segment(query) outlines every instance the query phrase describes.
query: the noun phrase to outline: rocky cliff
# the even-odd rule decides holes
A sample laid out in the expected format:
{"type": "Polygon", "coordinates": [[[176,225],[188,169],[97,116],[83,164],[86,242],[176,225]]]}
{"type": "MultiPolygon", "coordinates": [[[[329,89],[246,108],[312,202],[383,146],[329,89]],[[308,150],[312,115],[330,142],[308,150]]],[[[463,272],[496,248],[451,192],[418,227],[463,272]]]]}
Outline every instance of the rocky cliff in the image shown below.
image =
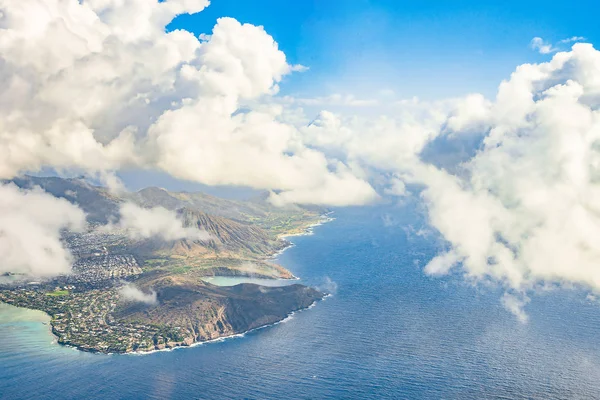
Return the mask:
{"type": "Polygon", "coordinates": [[[253,284],[242,284],[230,287],[219,287],[204,282],[191,280],[178,276],[168,276],[137,283],[145,290],[153,290],[156,294],[157,304],[146,304],[135,302],[121,304],[114,313],[114,318],[125,322],[149,324],[174,330],[179,333],[177,340],[165,343],[164,346],[187,345],[196,342],[209,340],[241,333],[280,321],[294,311],[306,308],[323,297],[324,293],[299,284],[279,287],[266,287],[253,284]]]}

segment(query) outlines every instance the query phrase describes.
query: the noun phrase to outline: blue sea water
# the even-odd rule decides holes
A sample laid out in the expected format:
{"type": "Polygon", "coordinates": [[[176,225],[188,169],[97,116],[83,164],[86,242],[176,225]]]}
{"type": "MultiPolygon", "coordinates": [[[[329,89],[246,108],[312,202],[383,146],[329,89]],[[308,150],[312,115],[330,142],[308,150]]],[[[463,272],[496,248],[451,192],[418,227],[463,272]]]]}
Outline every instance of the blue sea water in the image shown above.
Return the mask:
{"type": "Polygon", "coordinates": [[[292,238],[296,246],[281,254],[279,261],[307,284],[328,287],[335,295],[279,324],[249,333],[242,337],[173,351],[139,355],[97,355],[84,353],[55,344],[42,315],[0,306],[0,399],[75,399],[94,398],[117,399],[337,399],[579,399],[600,398],[600,305],[586,298],[586,293],[579,290],[554,290],[535,296],[527,307],[530,322],[523,324],[501,307],[499,289],[469,285],[458,275],[440,279],[424,276],[422,268],[436,253],[439,245],[434,236],[415,234],[425,225],[411,204],[403,206],[387,206],[338,210],[335,221],[316,228],[314,235],[292,238]]]}

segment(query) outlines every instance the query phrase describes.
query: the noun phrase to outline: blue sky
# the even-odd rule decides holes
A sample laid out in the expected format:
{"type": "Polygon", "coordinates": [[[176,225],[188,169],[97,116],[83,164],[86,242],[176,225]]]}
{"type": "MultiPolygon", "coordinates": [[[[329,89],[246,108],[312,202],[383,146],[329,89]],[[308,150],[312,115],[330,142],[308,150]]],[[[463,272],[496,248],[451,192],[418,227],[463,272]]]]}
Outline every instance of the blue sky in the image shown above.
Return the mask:
{"type": "Polygon", "coordinates": [[[240,21],[264,26],[267,32],[273,36],[292,63],[299,63],[310,67],[309,71],[289,77],[282,87],[282,93],[306,96],[326,95],[336,93],[370,96],[385,88],[393,89],[402,99],[417,96],[424,99],[435,99],[475,92],[493,96],[499,82],[510,74],[517,65],[527,62],[538,62],[550,57],[530,50],[529,43],[533,37],[539,36],[553,43],[572,36],[583,36],[594,44],[600,35],[597,17],[600,5],[593,1],[560,2],[544,1],[452,1],[348,0],[308,0],[302,1],[280,0],[213,0],[211,6],[199,14],[179,17],[171,24],[170,29],[182,28],[199,34],[209,32],[218,17],[232,16],[240,21]]]}

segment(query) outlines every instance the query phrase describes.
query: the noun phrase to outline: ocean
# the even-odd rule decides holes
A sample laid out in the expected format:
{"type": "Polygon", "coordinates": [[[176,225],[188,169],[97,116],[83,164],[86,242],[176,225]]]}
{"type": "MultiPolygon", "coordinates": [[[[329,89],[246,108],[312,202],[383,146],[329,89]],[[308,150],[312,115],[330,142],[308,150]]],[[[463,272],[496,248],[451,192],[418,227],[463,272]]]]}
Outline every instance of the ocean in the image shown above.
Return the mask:
{"type": "Polygon", "coordinates": [[[0,305],[0,399],[369,399],[600,399],[600,305],[582,290],[552,290],[537,294],[527,306],[528,324],[521,323],[500,305],[501,290],[491,285],[473,285],[457,274],[442,278],[427,277],[421,269],[443,246],[433,232],[428,231],[417,206],[409,204],[341,209],[334,212],[335,221],[314,228],[314,235],[289,238],[296,244],[278,257],[279,262],[301,278],[301,283],[327,288],[333,295],[279,324],[230,339],[177,350],[141,355],[93,355],[57,345],[49,331],[47,315],[0,305]]]}

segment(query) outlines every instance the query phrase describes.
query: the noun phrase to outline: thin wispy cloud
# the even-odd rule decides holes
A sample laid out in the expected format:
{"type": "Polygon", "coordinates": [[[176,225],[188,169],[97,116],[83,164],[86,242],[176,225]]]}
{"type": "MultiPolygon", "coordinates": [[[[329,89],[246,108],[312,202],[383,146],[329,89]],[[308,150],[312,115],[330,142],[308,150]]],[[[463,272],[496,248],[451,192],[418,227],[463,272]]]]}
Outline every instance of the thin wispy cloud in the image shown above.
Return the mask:
{"type": "Polygon", "coordinates": [[[541,54],[549,54],[557,51],[559,50],[552,45],[552,44],[545,41],[540,37],[535,37],[531,40],[530,45],[530,47],[541,54]]]}
{"type": "Polygon", "coordinates": [[[559,41],[555,44],[549,42],[540,37],[534,37],[530,43],[530,47],[541,54],[549,54],[554,53],[561,50],[561,47],[567,47],[565,46],[559,46],[562,45],[584,41],[587,39],[580,36],[574,36],[572,37],[563,39],[559,41]]]}
{"type": "Polygon", "coordinates": [[[560,40],[559,43],[570,43],[584,41],[586,40],[586,38],[581,36],[574,36],[572,37],[560,40]]]}
{"type": "Polygon", "coordinates": [[[117,223],[104,226],[98,229],[105,231],[122,230],[132,239],[137,240],[141,239],[158,238],[168,241],[173,241],[181,239],[187,239],[201,241],[209,241],[211,237],[209,233],[197,227],[186,227],[175,212],[166,209],[162,207],[144,208],[132,203],[123,203],[120,208],[120,217],[117,223]]]}
{"type": "Polygon", "coordinates": [[[146,304],[150,305],[154,305],[158,304],[157,294],[154,290],[149,293],[144,292],[132,283],[128,283],[120,288],[118,292],[122,299],[126,301],[133,302],[137,302],[146,304]]]}

